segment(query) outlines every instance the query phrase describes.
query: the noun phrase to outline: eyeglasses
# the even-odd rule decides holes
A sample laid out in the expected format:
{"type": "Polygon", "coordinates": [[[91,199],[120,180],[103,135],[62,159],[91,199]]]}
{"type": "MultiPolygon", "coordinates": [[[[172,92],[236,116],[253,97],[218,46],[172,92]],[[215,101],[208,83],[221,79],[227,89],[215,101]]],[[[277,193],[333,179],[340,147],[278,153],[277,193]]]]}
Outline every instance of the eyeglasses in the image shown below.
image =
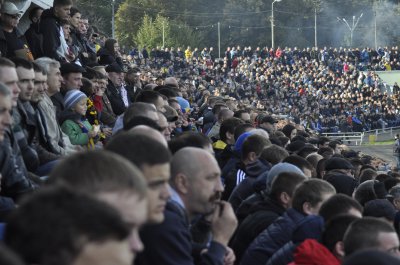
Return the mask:
{"type": "Polygon", "coordinates": [[[13,19],[20,19],[21,16],[18,14],[13,15],[9,14],[4,14],[12,18],[13,19]]]}

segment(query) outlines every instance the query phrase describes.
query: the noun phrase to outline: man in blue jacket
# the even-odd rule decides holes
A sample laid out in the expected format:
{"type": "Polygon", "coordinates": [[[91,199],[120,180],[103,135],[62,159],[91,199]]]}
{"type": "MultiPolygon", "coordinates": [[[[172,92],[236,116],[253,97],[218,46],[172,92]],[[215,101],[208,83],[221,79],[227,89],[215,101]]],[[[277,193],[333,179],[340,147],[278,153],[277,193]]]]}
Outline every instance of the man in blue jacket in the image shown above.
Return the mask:
{"type": "Polygon", "coordinates": [[[187,265],[200,264],[233,264],[234,258],[229,252],[227,245],[237,225],[237,220],[229,203],[220,201],[220,197],[223,190],[218,163],[209,152],[199,148],[187,147],[175,153],[171,165],[171,177],[170,184],[172,188],[172,198],[166,206],[165,219],[162,224],[145,227],[141,234],[145,247],[144,251],[138,258],[135,264],[187,265]],[[207,246],[194,246],[190,232],[190,226],[201,215],[207,215],[212,234],[207,246]]]}
{"type": "Polygon", "coordinates": [[[292,202],[292,208],[290,208],[279,218],[260,234],[251,244],[245,253],[240,264],[243,265],[265,265],[275,252],[288,242],[291,240],[293,232],[307,215],[317,215],[320,207],[322,203],[336,193],[335,188],[327,182],[319,179],[312,179],[304,182],[295,190],[292,202]]]}

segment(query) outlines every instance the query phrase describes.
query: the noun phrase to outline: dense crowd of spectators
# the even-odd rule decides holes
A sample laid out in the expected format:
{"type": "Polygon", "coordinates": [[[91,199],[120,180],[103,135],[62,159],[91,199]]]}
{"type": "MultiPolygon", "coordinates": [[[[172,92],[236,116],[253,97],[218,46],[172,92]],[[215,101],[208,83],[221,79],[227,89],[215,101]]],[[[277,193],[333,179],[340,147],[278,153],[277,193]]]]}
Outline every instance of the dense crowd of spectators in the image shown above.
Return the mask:
{"type": "Polygon", "coordinates": [[[228,47],[224,54],[218,59],[213,49],[204,48],[201,52],[196,48],[192,51],[189,46],[184,52],[180,47],[176,50],[172,48],[153,48],[150,53],[145,48],[141,50],[133,49],[125,59],[138,65],[142,63],[143,59],[153,68],[161,69],[166,75],[179,75],[190,84],[194,84],[193,90],[203,86],[213,94],[222,96],[227,95],[256,108],[274,114],[287,116],[306,127],[319,132],[333,132],[364,131],[400,125],[398,110],[398,83],[388,90],[375,71],[387,71],[399,69],[399,60],[398,47],[373,49],[365,48],[361,51],[357,49],[335,48],[306,48],[302,50],[295,48],[276,49],[246,47],[242,49],[238,47],[228,47]]]}
{"type": "Polygon", "coordinates": [[[380,69],[390,70],[399,66],[397,48],[375,50],[317,49],[257,49],[234,47],[227,49],[223,58],[217,58],[213,49],[179,48],[123,51],[115,39],[101,40],[95,30],[70,0],[55,0],[51,9],[31,8],[29,14],[32,24],[24,36],[18,31],[18,23],[22,13],[14,3],[1,1],[0,64],[0,233],[0,264],[79,265],[96,264],[100,265],[163,264],[185,265],[346,264],[399,264],[400,202],[400,170],[372,157],[355,152],[339,141],[320,136],[319,132],[362,130],[397,124],[398,87],[388,93],[381,90],[379,78],[373,71],[380,69]]]}

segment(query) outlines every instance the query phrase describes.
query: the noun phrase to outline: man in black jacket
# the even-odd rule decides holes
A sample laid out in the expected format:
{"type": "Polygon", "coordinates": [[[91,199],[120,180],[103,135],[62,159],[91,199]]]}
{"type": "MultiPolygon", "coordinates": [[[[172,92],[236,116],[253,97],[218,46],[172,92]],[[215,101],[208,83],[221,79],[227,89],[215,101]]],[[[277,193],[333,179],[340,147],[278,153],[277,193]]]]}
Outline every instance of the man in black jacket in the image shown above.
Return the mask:
{"type": "Polygon", "coordinates": [[[125,111],[129,104],[128,92],[127,91],[123,84],[123,70],[116,62],[107,66],[106,70],[108,74],[109,81],[107,87],[106,94],[110,102],[115,115],[121,115],[125,111]]]}
{"type": "Polygon", "coordinates": [[[61,26],[60,24],[61,20],[69,19],[70,14],[70,10],[72,6],[72,0],[54,0],[53,7],[42,12],[39,31],[43,36],[44,41],[43,44],[43,52],[44,56],[49,57],[56,60],[61,62],[66,61],[68,57],[67,53],[61,49],[61,39],[63,35],[61,26]]]}
{"type": "MultiPolygon", "coordinates": [[[[15,200],[19,198],[22,195],[35,189],[38,186],[32,182],[28,176],[28,172],[22,157],[21,152],[16,139],[10,127],[11,122],[9,122],[7,116],[0,126],[0,172],[2,176],[1,183],[1,195],[8,196],[15,200]]],[[[18,86],[18,78],[14,63],[4,58],[0,58],[0,82],[2,82],[6,85],[0,85],[0,95],[6,98],[0,109],[2,109],[3,114],[10,113],[8,98],[11,98],[11,107],[16,107],[20,90],[18,86]]]]}
{"type": "Polygon", "coordinates": [[[39,23],[41,15],[43,11],[44,10],[40,7],[34,7],[29,13],[29,18],[32,22],[27,30],[24,35],[34,58],[38,58],[43,56],[42,45],[43,39],[41,34],[39,34],[39,23]]]}
{"type": "Polygon", "coordinates": [[[265,229],[288,209],[291,204],[291,200],[295,187],[306,179],[306,177],[295,173],[283,172],[277,176],[272,185],[270,193],[264,197],[262,201],[258,201],[250,208],[248,216],[243,221],[238,228],[234,237],[230,244],[236,255],[238,265],[244,252],[253,240],[265,229]]]}

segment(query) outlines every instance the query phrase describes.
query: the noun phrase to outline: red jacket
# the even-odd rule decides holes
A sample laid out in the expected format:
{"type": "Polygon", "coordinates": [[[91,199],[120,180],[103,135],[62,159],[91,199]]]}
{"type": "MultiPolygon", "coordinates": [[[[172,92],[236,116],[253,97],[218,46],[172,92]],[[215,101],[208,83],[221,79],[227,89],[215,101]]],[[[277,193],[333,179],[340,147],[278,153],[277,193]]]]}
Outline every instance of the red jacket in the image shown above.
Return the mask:
{"type": "Polygon", "coordinates": [[[307,239],[297,247],[294,253],[294,262],[289,265],[340,265],[340,260],[335,257],[326,247],[314,239],[307,239]]]}

